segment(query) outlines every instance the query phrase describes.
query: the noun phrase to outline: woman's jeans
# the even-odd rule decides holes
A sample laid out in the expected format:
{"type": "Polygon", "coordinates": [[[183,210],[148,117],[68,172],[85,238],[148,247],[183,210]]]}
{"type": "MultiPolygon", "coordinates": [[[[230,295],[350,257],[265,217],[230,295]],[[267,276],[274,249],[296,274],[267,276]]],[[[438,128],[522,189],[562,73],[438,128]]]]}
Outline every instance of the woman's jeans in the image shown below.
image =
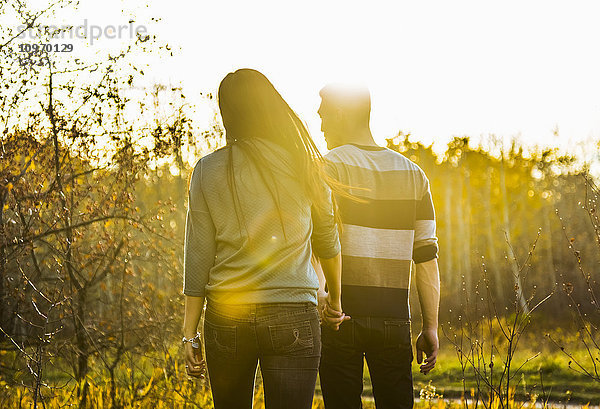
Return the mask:
{"type": "Polygon", "coordinates": [[[317,309],[313,303],[259,304],[231,305],[216,304],[209,301],[205,312],[204,333],[206,360],[215,409],[231,408],[240,409],[252,407],[256,368],[259,361],[263,380],[265,404],[266,409],[287,408],[311,408],[321,353],[321,334],[317,309]]]}

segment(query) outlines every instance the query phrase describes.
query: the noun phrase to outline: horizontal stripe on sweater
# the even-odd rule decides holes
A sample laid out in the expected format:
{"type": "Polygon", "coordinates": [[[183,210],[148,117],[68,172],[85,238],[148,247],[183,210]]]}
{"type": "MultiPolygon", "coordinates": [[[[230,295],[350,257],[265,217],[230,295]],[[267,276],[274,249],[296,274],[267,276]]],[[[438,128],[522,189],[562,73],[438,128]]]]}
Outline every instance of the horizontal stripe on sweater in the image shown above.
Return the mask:
{"type": "Polygon", "coordinates": [[[411,260],[400,260],[377,258],[356,257],[344,255],[342,258],[343,273],[342,274],[342,285],[348,285],[369,286],[373,287],[408,288],[411,268],[411,260]]]}
{"type": "Polygon", "coordinates": [[[364,257],[379,258],[401,260],[412,260],[412,255],[414,234],[414,230],[401,230],[379,229],[348,224],[343,223],[342,246],[342,255],[346,255],[358,257],[364,257]]]}
{"type": "Polygon", "coordinates": [[[342,285],[342,307],[345,313],[350,316],[369,316],[390,317],[409,320],[408,289],[403,289],[380,287],[342,285]]]}

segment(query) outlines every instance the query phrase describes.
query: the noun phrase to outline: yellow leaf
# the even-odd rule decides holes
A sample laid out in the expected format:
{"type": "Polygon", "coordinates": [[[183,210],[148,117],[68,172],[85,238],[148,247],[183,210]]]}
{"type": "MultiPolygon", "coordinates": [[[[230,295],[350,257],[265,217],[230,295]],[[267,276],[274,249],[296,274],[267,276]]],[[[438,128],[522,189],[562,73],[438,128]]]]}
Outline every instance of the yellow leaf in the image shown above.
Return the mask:
{"type": "Polygon", "coordinates": [[[143,390],[141,394],[143,396],[145,396],[149,391],[152,386],[153,380],[154,380],[154,376],[152,376],[149,381],[145,388],[143,390]]]}

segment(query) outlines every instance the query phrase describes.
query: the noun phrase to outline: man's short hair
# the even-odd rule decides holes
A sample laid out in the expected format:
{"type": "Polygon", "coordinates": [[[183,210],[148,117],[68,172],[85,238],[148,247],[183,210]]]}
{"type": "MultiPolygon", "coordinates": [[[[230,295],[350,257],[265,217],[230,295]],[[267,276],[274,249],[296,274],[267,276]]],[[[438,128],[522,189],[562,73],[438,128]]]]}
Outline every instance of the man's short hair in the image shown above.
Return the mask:
{"type": "Polygon", "coordinates": [[[369,121],[370,117],[371,101],[369,89],[363,85],[352,84],[332,83],[322,88],[319,94],[325,103],[339,109],[355,118],[357,122],[369,121]]]}

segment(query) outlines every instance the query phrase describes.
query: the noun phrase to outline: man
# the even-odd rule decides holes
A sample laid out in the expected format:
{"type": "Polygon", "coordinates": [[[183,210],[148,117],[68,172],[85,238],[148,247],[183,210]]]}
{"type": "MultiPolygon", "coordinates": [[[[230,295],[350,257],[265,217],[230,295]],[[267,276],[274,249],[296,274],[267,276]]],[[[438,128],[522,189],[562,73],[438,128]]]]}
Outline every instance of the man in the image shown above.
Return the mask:
{"type": "Polygon", "coordinates": [[[416,342],[416,353],[421,372],[426,374],[435,367],[439,345],[437,330],[440,286],[437,258],[438,250],[434,212],[428,179],[419,167],[399,153],[377,145],[374,141],[370,129],[370,97],[368,89],[328,85],[320,91],[322,101],[318,112],[329,151],[326,156],[329,174],[348,188],[353,197],[336,196],[342,221],[342,307],[347,316],[337,313],[325,305],[323,316],[324,324],[322,334],[323,347],[320,369],[320,381],[326,409],[361,408],[363,358],[367,361],[377,408],[411,408],[413,404],[411,365],[413,359],[408,298],[412,260],[416,265],[415,275],[424,324],[416,342]]]}

